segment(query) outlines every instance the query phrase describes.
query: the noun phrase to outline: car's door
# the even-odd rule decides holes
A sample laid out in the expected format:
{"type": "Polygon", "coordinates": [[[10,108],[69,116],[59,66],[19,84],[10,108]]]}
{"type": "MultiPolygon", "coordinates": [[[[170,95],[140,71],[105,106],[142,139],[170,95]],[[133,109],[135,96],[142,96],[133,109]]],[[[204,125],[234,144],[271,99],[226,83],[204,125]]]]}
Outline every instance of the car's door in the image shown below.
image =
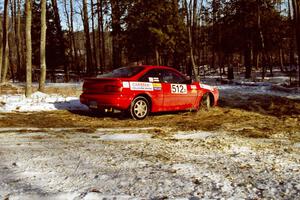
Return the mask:
{"type": "Polygon", "coordinates": [[[138,81],[140,82],[144,82],[151,83],[153,88],[153,90],[151,91],[147,91],[147,93],[151,95],[152,105],[152,112],[155,112],[164,111],[163,103],[164,97],[162,86],[162,78],[161,80],[162,74],[162,70],[160,69],[151,69],[142,76],[138,81]]]}
{"type": "Polygon", "coordinates": [[[163,71],[162,78],[162,85],[164,96],[164,106],[165,110],[171,111],[172,110],[184,110],[189,109],[194,107],[197,96],[197,92],[195,86],[187,82],[187,79],[182,74],[175,72],[177,71],[169,70],[168,69],[163,71]]]}

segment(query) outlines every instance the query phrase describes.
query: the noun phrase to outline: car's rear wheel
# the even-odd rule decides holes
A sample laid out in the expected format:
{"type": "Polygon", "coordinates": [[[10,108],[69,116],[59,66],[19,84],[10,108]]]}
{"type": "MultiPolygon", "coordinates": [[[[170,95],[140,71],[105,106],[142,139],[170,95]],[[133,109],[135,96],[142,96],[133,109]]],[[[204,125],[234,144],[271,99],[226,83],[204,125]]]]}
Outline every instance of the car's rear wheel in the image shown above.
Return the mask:
{"type": "Polygon", "coordinates": [[[205,93],[203,96],[199,105],[199,110],[201,110],[208,111],[211,107],[211,102],[210,97],[208,93],[205,93]]]}
{"type": "Polygon", "coordinates": [[[150,111],[149,101],[144,97],[142,96],[137,96],[132,102],[130,108],[130,113],[132,118],[137,120],[141,120],[145,118],[146,118],[150,111]]]}

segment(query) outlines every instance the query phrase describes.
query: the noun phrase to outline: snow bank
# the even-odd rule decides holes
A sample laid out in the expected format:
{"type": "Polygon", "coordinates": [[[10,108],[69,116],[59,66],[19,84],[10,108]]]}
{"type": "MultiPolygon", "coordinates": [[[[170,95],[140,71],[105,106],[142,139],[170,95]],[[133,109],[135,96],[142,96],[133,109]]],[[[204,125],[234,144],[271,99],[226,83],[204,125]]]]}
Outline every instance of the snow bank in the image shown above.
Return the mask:
{"type": "Polygon", "coordinates": [[[266,95],[284,97],[291,99],[300,99],[300,90],[296,88],[294,89],[284,90],[279,87],[274,86],[273,84],[263,83],[246,82],[242,83],[242,82],[237,85],[236,84],[230,85],[221,85],[217,86],[220,92],[221,96],[225,94],[226,96],[230,95],[231,96],[248,95],[266,95]]]}
{"type": "Polygon", "coordinates": [[[26,98],[25,95],[0,95],[0,112],[13,112],[17,111],[21,112],[38,111],[42,111],[63,110],[86,110],[88,109],[85,105],[81,104],[78,98],[79,97],[65,97],[58,95],[49,95],[44,93],[38,92],[34,92],[30,98],[26,98]]]}

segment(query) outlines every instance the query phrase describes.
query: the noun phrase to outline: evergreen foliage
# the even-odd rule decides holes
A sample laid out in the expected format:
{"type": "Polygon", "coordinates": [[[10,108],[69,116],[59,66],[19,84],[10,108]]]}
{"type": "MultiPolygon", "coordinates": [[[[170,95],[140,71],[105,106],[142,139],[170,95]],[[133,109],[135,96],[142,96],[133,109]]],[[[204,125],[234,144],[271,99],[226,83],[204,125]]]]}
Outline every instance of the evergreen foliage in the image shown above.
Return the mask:
{"type": "MultiPolygon", "coordinates": [[[[151,0],[91,0],[87,1],[69,0],[47,0],[47,9],[46,62],[49,70],[63,69],[68,77],[69,70],[76,71],[79,78],[84,74],[95,75],[100,70],[101,72],[132,63],[140,63],[154,65],[167,65],[175,67],[186,73],[196,73],[195,67],[200,69],[206,66],[223,74],[230,70],[230,79],[233,79],[233,66],[238,65],[247,78],[251,78],[251,70],[261,70],[263,79],[269,70],[272,75],[272,66],[280,66],[282,71],[288,71],[291,76],[296,77],[299,54],[299,27],[299,0],[151,0]],[[83,2],[88,5],[83,7],[83,2]]],[[[33,69],[39,68],[40,63],[40,0],[32,0],[32,51],[33,69]]],[[[22,79],[25,69],[20,63],[25,63],[25,42],[21,41],[17,52],[13,52],[9,63],[18,67],[17,71],[12,70],[10,76],[18,73],[15,77],[22,79]]],[[[12,24],[16,19],[17,8],[10,10],[9,32],[16,31],[12,24]]],[[[25,0],[20,0],[23,17],[21,27],[24,27],[25,16],[24,7],[25,0]]],[[[9,0],[9,6],[18,5],[19,0],[9,0]]],[[[0,9],[0,20],[5,12],[0,9]]],[[[22,28],[22,41],[25,35],[24,28],[22,28]]],[[[4,8],[4,4],[0,1],[0,7],[4,8]]],[[[18,34],[8,34],[13,38],[18,34]]],[[[3,52],[3,40],[1,46],[3,52]]],[[[3,19],[1,25],[3,30],[3,19]]],[[[10,38],[9,42],[15,40],[10,38]]]]}

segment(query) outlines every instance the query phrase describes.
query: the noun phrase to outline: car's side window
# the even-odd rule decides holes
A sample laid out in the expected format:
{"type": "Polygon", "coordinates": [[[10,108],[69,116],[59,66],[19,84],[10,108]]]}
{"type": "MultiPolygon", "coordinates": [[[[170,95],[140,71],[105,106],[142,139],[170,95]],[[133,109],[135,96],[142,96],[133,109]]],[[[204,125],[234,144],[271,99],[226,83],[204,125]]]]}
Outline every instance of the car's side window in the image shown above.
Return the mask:
{"type": "Polygon", "coordinates": [[[139,80],[141,82],[161,82],[162,72],[162,71],[157,69],[153,69],[149,71],[144,74],[139,80]]]}
{"type": "Polygon", "coordinates": [[[182,76],[170,70],[166,70],[166,72],[165,70],[162,78],[163,79],[162,81],[166,83],[179,83],[177,84],[185,83],[186,81],[186,79],[182,76]]]}

